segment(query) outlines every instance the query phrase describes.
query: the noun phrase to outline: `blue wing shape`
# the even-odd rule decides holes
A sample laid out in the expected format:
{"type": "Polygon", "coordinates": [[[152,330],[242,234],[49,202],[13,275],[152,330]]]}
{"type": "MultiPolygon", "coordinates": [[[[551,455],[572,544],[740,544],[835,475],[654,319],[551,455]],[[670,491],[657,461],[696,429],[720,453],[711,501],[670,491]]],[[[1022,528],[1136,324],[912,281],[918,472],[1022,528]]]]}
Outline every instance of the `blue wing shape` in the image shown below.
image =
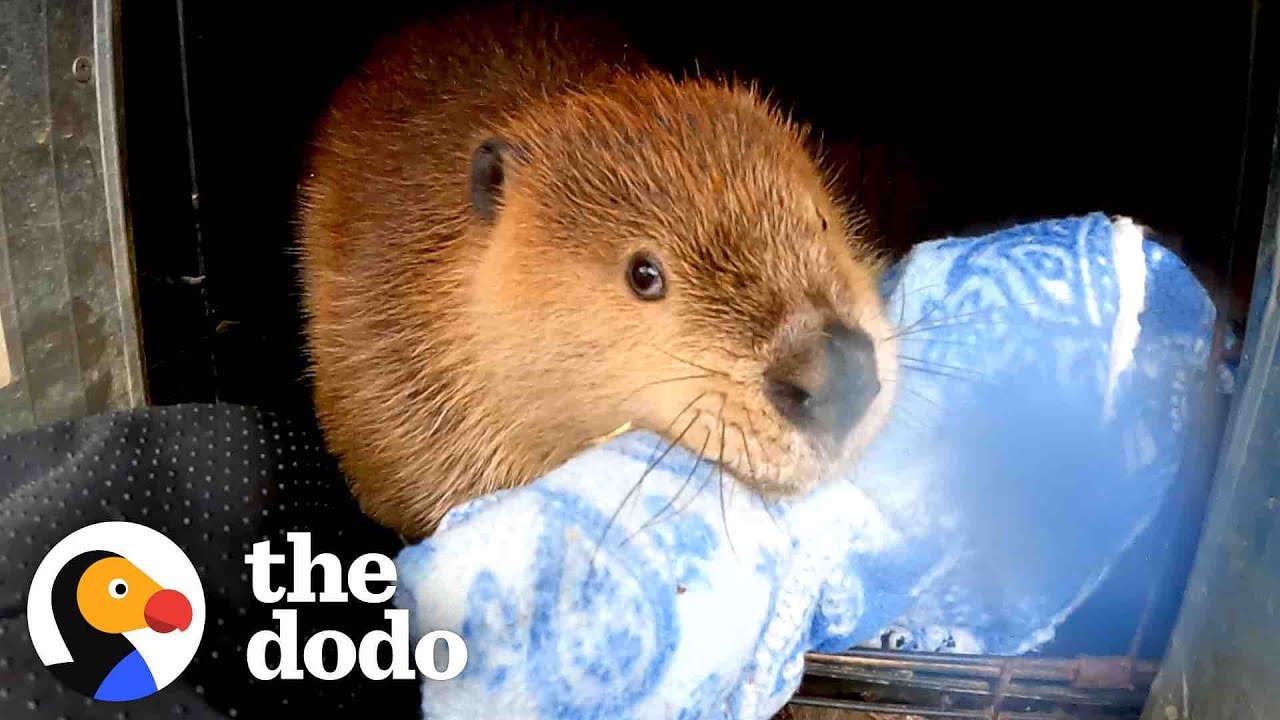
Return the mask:
{"type": "Polygon", "coordinates": [[[117,702],[134,700],[154,693],[157,689],[154,677],[139,652],[135,650],[120,661],[107,675],[93,696],[97,700],[117,702]]]}

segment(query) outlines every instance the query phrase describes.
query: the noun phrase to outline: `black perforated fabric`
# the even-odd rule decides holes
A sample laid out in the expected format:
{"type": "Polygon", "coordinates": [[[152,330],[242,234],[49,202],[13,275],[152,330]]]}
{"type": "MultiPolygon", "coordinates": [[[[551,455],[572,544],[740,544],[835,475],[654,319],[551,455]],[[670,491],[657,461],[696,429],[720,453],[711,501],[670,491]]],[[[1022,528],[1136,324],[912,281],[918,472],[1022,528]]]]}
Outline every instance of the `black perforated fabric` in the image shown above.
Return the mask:
{"type": "MultiPolygon", "coordinates": [[[[388,630],[382,606],[359,603],[263,604],[253,598],[245,557],[254,542],[270,538],[274,552],[287,552],[284,533],[302,530],[312,533],[313,553],[333,552],[347,565],[362,553],[379,552],[393,557],[401,546],[397,537],[361,516],[310,418],[292,419],[249,408],[219,404],[152,408],[66,422],[0,439],[0,718],[135,719],[165,718],[354,717],[375,712],[381,717],[416,717],[419,699],[417,681],[368,681],[356,670],[343,680],[254,681],[246,665],[245,645],[256,631],[276,628],[271,609],[297,607],[301,641],[321,630],[338,629],[357,641],[372,629],[388,630]],[[112,519],[144,524],[167,535],[187,553],[199,572],[206,594],[207,620],[199,652],[180,679],[149,698],[127,703],[94,702],[60,685],[38,659],[27,635],[26,593],[38,563],[55,543],[78,528],[112,519]]],[[[290,569],[280,568],[279,583],[283,585],[290,569]]]]}

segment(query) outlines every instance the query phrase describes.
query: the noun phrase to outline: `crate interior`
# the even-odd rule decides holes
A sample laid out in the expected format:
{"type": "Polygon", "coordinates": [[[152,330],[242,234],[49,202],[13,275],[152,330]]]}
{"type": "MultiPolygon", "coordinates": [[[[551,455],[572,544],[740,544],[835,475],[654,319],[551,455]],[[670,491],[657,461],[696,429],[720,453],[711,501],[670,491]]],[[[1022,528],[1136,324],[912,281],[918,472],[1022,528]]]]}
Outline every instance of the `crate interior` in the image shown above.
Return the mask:
{"type": "MultiPolygon", "coordinates": [[[[996,13],[957,7],[942,11],[889,3],[838,9],[798,1],[751,12],[736,4],[647,3],[585,9],[614,18],[652,61],[674,72],[726,73],[758,80],[776,100],[819,131],[847,196],[869,212],[880,240],[897,252],[932,236],[983,231],[1022,220],[1097,210],[1132,216],[1154,229],[1195,268],[1237,327],[1245,317],[1262,213],[1266,166],[1254,150],[1269,143],[1275,93],[1260,107],[1254,95],[1274,85],[1273,51],[1256,39],[1256,12],[1247,3],[1053,8],[1037,5],[996,13]]],[[[415,5],[379,1],[330,6],[298,1],[193,3],[179,1],[123,7],[123,48],[127,171],[149,389],[153,403],[216,400],[270,406],[308,405],[291,244],[293,195],[308,130],[332,86],[360,60],[371,39],[415,14],[444,12],[458,3],[415,5]]],[[[1203,488],[1191,488],[1143,537],[1106,585],[1070,620],[1046,654],[1161,656],[1199,527],[1203,488]]]]}

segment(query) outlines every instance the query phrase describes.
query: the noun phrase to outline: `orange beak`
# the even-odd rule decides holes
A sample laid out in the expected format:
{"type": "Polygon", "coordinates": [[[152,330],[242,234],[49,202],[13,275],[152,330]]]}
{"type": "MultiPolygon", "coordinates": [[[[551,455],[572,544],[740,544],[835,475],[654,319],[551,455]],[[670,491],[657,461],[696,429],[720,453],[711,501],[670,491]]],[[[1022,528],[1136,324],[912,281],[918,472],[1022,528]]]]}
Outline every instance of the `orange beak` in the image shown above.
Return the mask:
{"type": "Polygon", "coordinates": [[[164,589],[157,592],[148,599],[144,609],[144,617],[148,626],[153,630],[160,633],[166,633],[176,630],[185,630],[190,626],[193,611],[190,602],[183,594],[174,590],[164,589]]]}

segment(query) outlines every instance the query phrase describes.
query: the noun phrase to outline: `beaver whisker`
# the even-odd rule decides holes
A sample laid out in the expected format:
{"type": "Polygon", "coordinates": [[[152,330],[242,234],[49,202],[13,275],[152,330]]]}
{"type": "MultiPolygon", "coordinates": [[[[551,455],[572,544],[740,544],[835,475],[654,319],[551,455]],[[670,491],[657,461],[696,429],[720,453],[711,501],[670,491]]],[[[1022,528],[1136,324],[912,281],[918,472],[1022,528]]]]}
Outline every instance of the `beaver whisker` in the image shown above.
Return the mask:
{"type": "Polygon", "coordinates": [[[943,284],[942,282],[937,282],[932,284],[910,290],[904,292],[902,298],[903,301],[900,305],[900,313],[898,325],[901,326],[905,318],[905,312],[906,306],[905,299],[914,293],[933,288],[943,284]]]}
{"type": "Polygon", "coordinates": [[[932,345],[949,346],[972,348],[978,347],[975,343],[952,340],[935,339],[924,337],[907,336],[907,337],[896,338],[901,342],[926,342],[932,345]]]}
{"type": "MultiPolygon", "coordinates": [[[[769,502],[763,491],[754,488],[752,491],[760,501],[762,507],[768,515],[774,525],[781,533],[786,534],[774,512],[774,507],[769,502]]],[[[732,423],[733,427],[739,431],[743,441],[743,447],[750,471],[753,479],[755,479],[756,471],[750,453],[748,441],[741,425],[737,423],[732,423]]],[[[780,480],[781,469],[777,467],[777,475],[780,480]]]]}
{"type": "MultiPolygon", "coordinates": [[[[903,323],[905,319],[906,301],[911,292],[905,292],[903,296],[899,301],[899,307],[900,311],[899,315],[898,328],[900,332],[932,320],[936,311],[942,306],[936,305],[931,307],[910,325],[903,327],[903,323]]],[[[949,298],[954,290],[949,290],[942,298],[945,299],[949,298]]]]}
{"type": "MultiPolygon", "coordinates": [[[[666,434],[671,431],[682,416],[686,412],[695,404],[704,397],[710,394],[718,393],[720,391],[704,390],[687,403],[673,418],[671,422],[665,427],[661,434],[666,434]]],[[[650,464],[654,462],[654,458],[657,454],[659,445],[655,445],[646,463],[650,464]]],[[[664,456],[671,449],[670,445],[663,453],[664,456]]]]}
{"type": "Polygon", "coordinates": [[[736,550],[734,546],[728,526],[726,506],[725,503],[725,489],[723,465],[723,455],[725,435],[725,425],[722,421],[720,424],[721,432],[720,455],[718,464],[719,482],[719,491],[720,506],[725,534],[726,540],[731,551],[736,557],[736,550]]]}
{"type": "MultiPolygon", "coordinates": [[[[760,445],[759,434],[752,421],[752,413],[749,408],[740,408],[744,411],[742,417],[746,420],[750,433],[750,437],[758,444],[760,445]]],[[[758,472],[754,465],[750,464],[752,479],[758,479],[758,472]]],[[[748,462],[751,463],[751,458],[748,444],[744,435],[744,447],[747,451],[748,462]]],[[[775,466],[776,473],[777,477],[774,482],[780,481],[781,473],[781,467],[775,466]]],[[[741,425],[738,425],[739,432],[742,431],[741,425]]]]}
{"type": "Polygon", "coordinates": [[[749,444],[746,434],[741,425],[737,423],[731,423],[739,433],[743,442],[743,447],[749,470],[753,478],[756,475],[755,466],[750,453],[749,444]]]}
{"type": "Polygon", "coordinates": [[[693,426],[702,414],[702,410],[695,410],[694,416],[680,433],[671,441],[667,445],[660,455],[648,465],[637,482],[637,487],[661,462],[682,439],[693,426]]]}
{"type": "Polygon", "coordinates": [[[978,376],[968,376],[961,374],[924,366],[914,365],[908,363],[900,363],[900,367],[907,370],[918,372],[938,377],[942,377],[969,382],[977,384],[987,384],[990,382],[989,378],[978,376]]]}
{"type": "MultiPolygon", "coordinates": [[[[685,503],[681,506],[677,508],[675,514],[679,515],[686,510],[694,503],[707,487],[707,483],[712,479],[712,474],[707,473],[707,477],[703,478],[703,481],[685,503]]],[[[721,406],[719,409],[718,418],[723,418],[724,412],[724,408],[728,401],[728,395],[721,393],[721,406]]],[[[710,430],[707,429],[708,437],[710,437],[710,430]]],[[[723,453],[723,436],[721,439],[723,453]]]]}
{"type": "MultiPolygon", "coordinates": [[[[703,492],[713,475],[709,472],[695,491],[683,505],[675,510],[675,514],[681,514],[690,507],[703,492]]],[[[718,463],[719,467],[723,468],[723,459],[724,437],[723,432],[724,424],[722,419],[725,406],[726,405],[722,404],[719,416],[721,423],[722,430],[721,447],[721,454],[718,463]]]]}
{"type": "Polygon", "coordinates": [[[692,481],[694,476],[704,457],[711,435],[712,430],[708,429],[698,455],[697,459],[680,488],[672,495],[671,499],[648,520],[625,540],[624,544],[653,525],[657,523],[666,511],[671,508],[684,492],[692,481]]]}
{"type": "MultiPolygon", "coordinates": [[[[906,332],[890,335],[884,338],[884,341],[900,339],[923,332],[933,330],[961,327],[975,323],[967,322],[946,322],[919,328],[906,332]]],[[[1000,322],[989,322],[987,326],[994,327],[1000,327],[1006,323],[1000,322]]]]}
{"type": "Polygon", "coordinates": [[[899,385],[898,389],[928,403],[938,410],[941,410],[941,406],[937,403],[937,401],[921,392],[912,388],[899,385]]]}
{"type": "MultiPolygon", "coordinates": [[[[597,555],[614,524],[625,506],[638,491],[646,478],[680,441],[702,414],[702,410],[695,410],[694,415],[689,422],[676,438],[667,444],[665,449],[655,459],[651,453],[650,461],[638,480],[624,496],[606,524],[590,561],[589,565],[593,566],[597,555]]],[[[712,391],[704,391],[683,407],[668,426],[668,430],[703,397],[712,391]]]]}
{"type": "Polygon", "coordinates": [[[960,373],[968,373],[973,377],[977,379],[987,379],[986,375],[974,369],[939,362],[916,357],[908,356],[899,354],[899,359],[914,363],[918,366],[923,367],[954,371],[960,373]]]}
{"type": "MultiPolygon", "coordinates": [[[[909,326],[903,329],[902,324],[905,318],[906,300],[912,293],[926,289],[931,286],[925,286],[925,288],[918,287],[913,290],[905,291],[900,301],[900,311],[898,325],[900,333],[910,329],[930,319],[939,306],[934,306],[909,326]]],[[[949,297],[953,291],[948,291],[944,297],[949,297]]],[[[934,287],[942,283],[934,283],[934,287]]]]}
{"type": "Polygon", "coordinates": [[[785,536],[786,534],[782,527],[780,522],[774,513],[773,508],[761,491],[755,490],[754,493],[761,502],[761,506],[771,520],[777,530],[785,536]]]}
{"type": "MultiPolygon", "coordinates": [[[[729,424],[737,430],[742,440],[744,454],[746,458],[751,476],[756,479],[757,472],[750,451],[750,443],[744,430],[741,424],[735,422],[729,424]]],[[[782,532],[782,529],[777,518],[774,514],[763,492],[759,490],[753,490],[754,494],[760,499],[762,506],[769,515],[775,526],[782,532]]],[[[780,478],[781,469],[777,468],[778,477],[780,478]]]]}
{"type": "MultiPolygon", "coordinates": [[[[914,409],[910,408],[905,399],[900,398],[894,406],[892,412],[902,415],[898,424],[902,428],[910,427],[913,431],[917,431],[916,438],[921,442],[928,442],[929,438],[919,433],[926,430],[929,425],[914,409]],[[911,421],[909,425],[904,421],[911,421]]],[[[896,384],[900,389],[907,390],[914,396],[931,404],[934,408],[941,409],[937,402],[932,399],[897,382],[896,376],[887,380],[896,384]]]]}
{"type": "Polygon", "coordinates": [[[701,374],[683,376],[663,379],[643,384],[633,390],[618,401],[619,405],[628,400],[643,390],[659,385],[691,380],[713,377],[711,373],[703,373],[701,374]]]}
{"type": "Polygon", "coordinates": [[[1024,303],[1015,303],[1004,306],[983,308],[941,318],[935,324],[919,327],[922,323],[931,319],[931,313],[927,313],[919,319],[910,325],[886,336],[883,340],[889,340],[918,333],[927,330],[962,326],[970,323],[956,322],[983,313],[993,313],[1016,307],[1021,308],[1030,307],[1036,305],[1036,301],[1031,301],[1024,303]]]}
{"type": "Polygon", "coordinates": [[[660,348],[654,348],[661,352],[678,361],[713,374],[725,377],[730,377],[729,373],[719,370],[703,366],[675,355],[674,354],[660,348]]]}
{"type": "Polygon", "coordinates": [[[755,427],[754,423],[752,420],[753,414],[750,408],[743,407],[743,417],[745,420],[750,431],[751,438],[760,444],[760,433],[755,427]]]}

